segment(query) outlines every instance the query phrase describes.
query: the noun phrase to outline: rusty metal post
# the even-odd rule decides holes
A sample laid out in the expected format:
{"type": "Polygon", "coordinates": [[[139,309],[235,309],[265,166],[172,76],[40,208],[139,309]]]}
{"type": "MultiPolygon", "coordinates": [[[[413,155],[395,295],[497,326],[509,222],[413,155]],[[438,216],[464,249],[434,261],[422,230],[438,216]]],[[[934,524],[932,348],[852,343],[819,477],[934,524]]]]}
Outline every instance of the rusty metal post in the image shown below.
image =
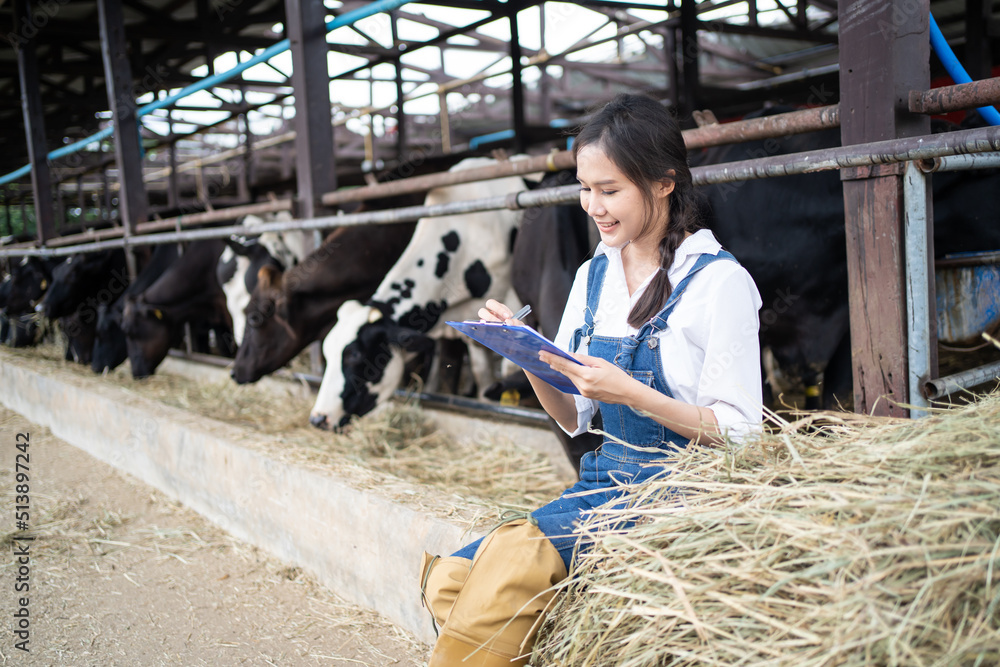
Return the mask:
{"type": "Polygon", "coordinates": [[[398,12],[394,11],[389,13],[393,48],[397,50],[397,55],[393,61],[394,66],[396,94],[397,99],[395,116],[396,122],[396,157],[398,162],[402,163],[406,157],[407,144],[406,125],[406,117],[403,110],[404,98],[402,64],[399,50],[400,41],[398,33],[398,12]]]}
{"type": "MultiPolygon", "coordinates": [[[[119,180],[119,207],[126,238],[135,233],[136,225],[146,221],[148,214],[148,201],[142,174],[141,143],[136,105],[133,95],[131,69],[126,44],[122,0],[98,0],[101,45],[109,106],[112,112],[115,129],[115,149],[119,180]]],[[[136,276],[135,256],[126,244],[127,264],[130,276],[136,276]]]]}
{"type": "Polygon", "coordinates": [[[295,94],[296,170],[299,208],[298,216],[302,218],[314,218],[324,210],[320,198],[322,194],[336,189],[333,128],[331,120],[330,79],[327,65],[326,18],[327,11],[323,3],[315,0],[286,0],[286,32],[290,41],[293,66],[292,82],[295,94]]]}
{"type": "Polygon", "coordinates": [[[511,6],[508,15],[511,36],[509,44],[512,65],[511,69],[512,79],[511,97],[512,113],[512,127],[514,131],[514,152],[523,153],[526,149],[527,143],[524,98],[524,91],[522,78],[521,49],[519,33],[519,26],[517,14],[518,6],[511,6]]]}
{"type": "Polygon", "coordinates": [[[680,98],[677,104],[682,120],[689,120],[693,112],[700,108],[700,69],[699,64],[700,48],[698,40],[698,27],[699,23],[696,4],[695,0],[681,0],[681,24],[682,86],[680,98]]]}
{"type": "MultiPolygon", "coordinates": [[[[23,115],[31,168],[31,180],[34,197],[38,241],[43,245],[56,235],[51,175],[47,152],[38,63],[33,39],[20,35],[13,43],[17,53],[17,63],[21,86],[23,115]]],[[[29,0],[14,0],[13,7],[14,25],[32,25],[30,4],[29,0]]],[[[26,231],[25,221],[22,216],[22,223],[26,231]]],[[[21,192],[22,206],[25,196],[21,192]]]]}
{"type": "Polygon", "coordinates": [[[172,115],[172,110],[168,108],[167,113],[169,142],[168,149],[168,161],[170,172],[168,176],[167,197],[168,203],[168,207],[172,210],[179,208],[180,202],[177,167],[178,169],[177,156],[177,139],[174,133],[172,115]]]}

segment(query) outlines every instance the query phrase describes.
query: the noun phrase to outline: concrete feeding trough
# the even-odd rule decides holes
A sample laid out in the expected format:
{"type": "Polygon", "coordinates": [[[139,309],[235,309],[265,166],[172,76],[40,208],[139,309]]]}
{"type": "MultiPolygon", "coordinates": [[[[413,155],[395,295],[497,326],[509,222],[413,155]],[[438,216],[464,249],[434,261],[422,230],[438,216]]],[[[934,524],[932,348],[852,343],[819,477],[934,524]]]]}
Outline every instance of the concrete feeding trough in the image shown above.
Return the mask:
{"type": "MultiPolygon", "coordinates": [[[[420,492],[419,486],[394,478],[361,483],[352,475],[341,475],[269,456],[269,438],[253,430],[207,418],[160,403],[95,377],[38,371],[28,360],[0,351],[0,403],[52,431],[54,435],[182,502],[235,536],[313,573],[324,585],[350,601],[374,609],[426,642],[434,638],[428,614],[419,603],[418,569],[422,551],[447,553],[480,535],[469,522],[450,519],[443,508],[417,508],[406,501],[420,492]]],[[[512,438],[539,446],[566,470],[568,466],[555,437],[548,430],[504,422],[502,427],[512,438]]],[[[438,427],[459,438],[483,428],[483,421],[452,414],[434,415],[438,427]]],[[[224,369],[211,369],[172,358],[159,372],[200,375],[203,381],[225,376],[224,369]]]]}

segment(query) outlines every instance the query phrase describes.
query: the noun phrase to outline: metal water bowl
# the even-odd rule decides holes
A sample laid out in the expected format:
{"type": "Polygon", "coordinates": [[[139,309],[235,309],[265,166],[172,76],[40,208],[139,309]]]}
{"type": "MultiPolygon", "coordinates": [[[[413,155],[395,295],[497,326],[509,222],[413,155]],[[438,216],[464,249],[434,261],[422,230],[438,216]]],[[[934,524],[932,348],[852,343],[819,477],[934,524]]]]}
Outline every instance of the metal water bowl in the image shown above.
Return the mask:
{"type": "Polygon", "coordinates": [[[972,253],[960,253],[949,255],[935,263],[935,279],[938,337],[942,343],[965,345],[984,342],[981,336],[983,332],[995,335],[1000,325],[1000,251],[972,253]]]}

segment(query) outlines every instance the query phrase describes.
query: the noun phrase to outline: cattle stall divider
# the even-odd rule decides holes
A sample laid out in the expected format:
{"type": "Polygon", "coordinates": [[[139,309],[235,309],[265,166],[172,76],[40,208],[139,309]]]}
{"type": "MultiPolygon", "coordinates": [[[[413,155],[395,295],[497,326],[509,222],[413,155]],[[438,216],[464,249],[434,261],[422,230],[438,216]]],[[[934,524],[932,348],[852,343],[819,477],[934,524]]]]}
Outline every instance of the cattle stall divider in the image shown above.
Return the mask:
{"type": "MultiPolygon", "coordinates": [[[[945,134],[897,139],[692,168],[695,184],[721,183],[844,168],[915,161],[955,160],[971,154],[1000,151],[1000,127],[956,131],[945,134]]],[[[318,217],[313,219],[265,223],[250,230],[242,226],[225,226],[160,233],[149,233],[123,238],[101,240],[60,247],[0,247],[0,258],[24,256],[57,257],[131,245],[148,245],[227,237],[232,235],[253,236],[269,232],[325,229],[348,225],[400,223],[430,217],[502,209],[519,209],[570,203],[578,200],[578,185],[519,192],[511,195],[431,206],[415,206],[379,211],[318,217]]],[[[839,121],[837,106],[798,111],[685,131],[685,140],[693,146],[710,146],[730,141],[807,132],[818,128],[835,126],[839,121]]],[[[949,87],[946,95],[939,90],[911,93],[910,106],[940,111],[1000,101],[1000,77],[989,80],[949,87]]],[[[554,170],[565,168],[567,151],[499,164],[498,169],[525,174],[525,169],[554,170]]],[[[384,193],[386,188],[396,188],[395,193],[408,191],[415,179],[403,180],[346,191],[352,201],[384,193]]],[[[247,213],[248,207],[235,207],[198,215],[216,221],[247,213]]],[[[273,210],[288,210],[289,203],[283,201],[251,205],[273,210]]],[[[496,177],[499,172],[495,170],[476,174],[480,180],[496,177]]],[[[181,220],[173,219],[146,224],[153,225],[180,224],[181,220]]],[[[436,175],[444,182],[455,178],[452,171],[436,175]]],[[[431,187],[425,177],[416,177],[423,180],[417,190],[431,187]]],[[[925,374],[921,382],[930,381],[925,374]]]]}
{"type": "Polygon", "coordinates": [[[1000,167],[1000,152],[948,156],[907,163],[904,184],[904,201],[906,208],[907,309],[909,315],[910,335],[920,336],[920,345],[926,345],[926,350],[914,344],[912,337],[909,345],[910,379],[910,404],[917,406],[918,417],[928,413],[918,408],[927,407],[934,399],[987,382],[1000,376],[1000,362],[990,363],[947,376],[932,378],[928,372],[931,346],[929,332],[938,325],[926,309],[919,306],[928,302],[927,295],[934,274],[920,270],[929,263],[915,256],[911,267],[911,252],[927,251],[929,240],[919,236],[926,228],[919,219],[921,202],[926,195],[928,180],[934,173],[952,171],[965,171],[1000,167]]]}
{"type": "MultiPolygon", "coordinates": [[[[695,185],[724,183],[848,168],[926,160],[955,155],[1000,151],[1000,126],[963,130],[942,134],[896,139],[691,168],[695,185]]],[[[579,185],[569,185],[444,204],[413,206],[377,211],[335,215],[256,225],[252,229],[242,226],[228,226],[132,236],[126,243],[130,245],[151,245],[227,237],[231,235],[254,236],[269,232],[300,230],[319,230],[351,225],[404,223],[424,218],[505,209],[515,210],[568,203],[578,201],[579,185]]],[[[120,247],[126,244],[125,239],[112,239],[60,248],[0,248],[0,258],[21,256],[56,257],[120,247]]]]}

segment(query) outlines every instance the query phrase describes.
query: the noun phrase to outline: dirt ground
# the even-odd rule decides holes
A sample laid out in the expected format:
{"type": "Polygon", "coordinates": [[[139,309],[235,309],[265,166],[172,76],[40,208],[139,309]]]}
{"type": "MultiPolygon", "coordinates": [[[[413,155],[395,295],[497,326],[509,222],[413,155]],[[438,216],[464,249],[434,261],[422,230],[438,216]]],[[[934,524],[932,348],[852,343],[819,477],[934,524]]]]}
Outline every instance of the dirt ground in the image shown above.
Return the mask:
{"type": "Polygon", "coordinates": [[[430,647],[369,610],[349,604],[315,582],[309,575],[227,535],[224,531],[154,489],[128,477],[10,411],[0,407],[0,487],[3,491],[0,533],[5,554],[0,566],[0,611],[4,619],[0,636],[0,665],[286,665],[368,666],[424,664],[430,647]],[[17,482],[15,475],[17,434],[29,434],[29,531],[16,531],[17,482]],[[22,596],[28,599],[30,653],[17,649],[13,624],[22,596]],[[27,583],[16,559],[26,544],[29,552],[27,583]],[[18,583],[30,585],[29,591],[15,592],[18,583]],[[31,534],[34,541],[16,539],[31,534]]]}

